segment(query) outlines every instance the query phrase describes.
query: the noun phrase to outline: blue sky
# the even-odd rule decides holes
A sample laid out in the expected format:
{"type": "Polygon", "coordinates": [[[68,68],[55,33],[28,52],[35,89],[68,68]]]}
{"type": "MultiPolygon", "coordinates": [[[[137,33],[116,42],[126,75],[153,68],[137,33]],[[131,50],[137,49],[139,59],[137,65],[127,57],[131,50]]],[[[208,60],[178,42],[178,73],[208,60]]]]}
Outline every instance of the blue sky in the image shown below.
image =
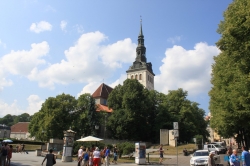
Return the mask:
{"type": "Polygon", "coordinates": [[[215,0],[135,0],[96,0],[86,1],[78,0],[74,1],[24,0],[15,1],[0,1],[0,117],[10,114],[17,115],[26,112],[32,115],[40,109],[43,102],[49,97],[64,93],[77,97],[84,92],[92,93],[103,81],[113,87],[122,82],[126,79],[126,71],[135,59],[137,42],[140,25],[140,16],[142,16],[143,31],[147,50],[146,54],[148,62],[152,62],[155,75],[155,89],[163,93],[180,88],[188,91],[190,100],[200,103],[200,107],[208,113],[209,98],[207,93],[211,87],[210,81],[211,67],[214,56],[218,55],[220,51],[216,48],[215,44],[221,36],[216,33],[218,25],[223,18],[223,13],[232,0],[225,0],[221,1],[215,0]]]}

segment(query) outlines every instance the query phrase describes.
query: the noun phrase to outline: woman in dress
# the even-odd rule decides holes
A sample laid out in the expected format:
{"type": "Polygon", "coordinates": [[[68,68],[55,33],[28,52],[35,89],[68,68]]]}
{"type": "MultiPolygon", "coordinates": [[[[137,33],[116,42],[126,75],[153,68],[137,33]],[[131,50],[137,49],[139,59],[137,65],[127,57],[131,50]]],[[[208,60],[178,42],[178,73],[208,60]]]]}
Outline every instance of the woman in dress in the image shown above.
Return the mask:
{"type": "Polygon", "coordinates": [[[93,166],[99,166],[100,162],[100,152],[98,147],[96,147],[94,152],[93,153],[93,166]]]}
{"type": "Polygon", "coordinates": [[[10,161],[12,157],[13,146],[11,145],[10,144],[9,149],[7,155],[7,160],[6,165],[9,166],[10,166],[10,161]]]}
{"type": "Polygon", "coordinates": [[[53,153],[52,155],[53,149],[51,149],[50,148],[49,153],[48,155],[47,153],[42,163],[42,166],[44,162],[47,158],[46,165],[47,166],[53,166],[54,164],[54,162],[53,162],[55,159],[55,157],[53,153]]]}

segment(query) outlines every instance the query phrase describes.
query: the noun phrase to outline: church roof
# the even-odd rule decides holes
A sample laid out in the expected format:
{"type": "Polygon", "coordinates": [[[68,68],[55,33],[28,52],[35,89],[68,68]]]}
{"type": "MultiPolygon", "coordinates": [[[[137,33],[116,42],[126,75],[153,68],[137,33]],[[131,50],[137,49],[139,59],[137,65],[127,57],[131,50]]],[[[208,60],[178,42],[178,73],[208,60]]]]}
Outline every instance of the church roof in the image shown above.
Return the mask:
{"type": "Polygon", "coordinates": [[[100,97],[106,99],[107,99],[109,95],[113,89],[114,88],[112,88],[109,86],[103,83],[96,89],[96,90],[92,95],[93,98],[97,98],[100,97]]]}
{"type": "Polygon", "coordinates": [[[107,108],[109,107],[101,104],[97,104],[97,108],[96,111],[101,112],[99,111],[104,111],[110,113],[114,111],[110,108],[107,108]]]}

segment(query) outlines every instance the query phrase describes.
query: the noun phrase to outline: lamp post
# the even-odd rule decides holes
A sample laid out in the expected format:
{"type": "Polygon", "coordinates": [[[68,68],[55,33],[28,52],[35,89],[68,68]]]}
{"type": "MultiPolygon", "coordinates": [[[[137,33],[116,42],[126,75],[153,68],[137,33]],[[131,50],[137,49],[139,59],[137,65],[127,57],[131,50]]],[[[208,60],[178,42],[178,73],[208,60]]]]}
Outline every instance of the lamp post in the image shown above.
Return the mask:
{"type": "Polygon", "coordinates": [[[104,140],[106,137],[106,122],[107,114],[105,114],[105,121],[104,126],[105,124],[104,129],[104,140]]]}
{"type": "Polygon", "coordinates": [[[99,129],[99,125],[96,124],[95,127],[95,131],[96,129],[95,134],[94,136],[97,136],[97,130],[99,129]]]}
{"type": "Polygon", "coordinates": [[[3,140],[6,134],[6,129],[4,129],[4,133],[3,138],[3,140]]]}
{"type": "Polygon", "coordinates": [[[41,142],[42,140],[41,149],[42,152],[43,148],[42,150],[44,139],[44,135],[45,131],[43,129],[42,132],[42,137],[41,142]]]}

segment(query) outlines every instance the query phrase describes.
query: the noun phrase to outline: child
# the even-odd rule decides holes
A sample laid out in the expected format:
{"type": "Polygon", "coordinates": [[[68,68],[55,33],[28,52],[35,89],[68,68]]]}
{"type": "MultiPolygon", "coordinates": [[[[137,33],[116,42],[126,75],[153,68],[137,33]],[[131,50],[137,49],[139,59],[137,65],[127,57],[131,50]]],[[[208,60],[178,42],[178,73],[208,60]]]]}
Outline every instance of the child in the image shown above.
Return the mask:
{"type": "Polygon", "coordinates": [[[89,166],[93,166],[93,157],[92,153],[94,152],[90,152],[89,159],[89,166]]]}
{"type": "Polygon", "coordinates": [[[9,149],[7,155],[7,161],[6,165],[9,166],[10,166],[10,161],[12,157],[13,146],[11,145],[10,144],[9,149]]]}

